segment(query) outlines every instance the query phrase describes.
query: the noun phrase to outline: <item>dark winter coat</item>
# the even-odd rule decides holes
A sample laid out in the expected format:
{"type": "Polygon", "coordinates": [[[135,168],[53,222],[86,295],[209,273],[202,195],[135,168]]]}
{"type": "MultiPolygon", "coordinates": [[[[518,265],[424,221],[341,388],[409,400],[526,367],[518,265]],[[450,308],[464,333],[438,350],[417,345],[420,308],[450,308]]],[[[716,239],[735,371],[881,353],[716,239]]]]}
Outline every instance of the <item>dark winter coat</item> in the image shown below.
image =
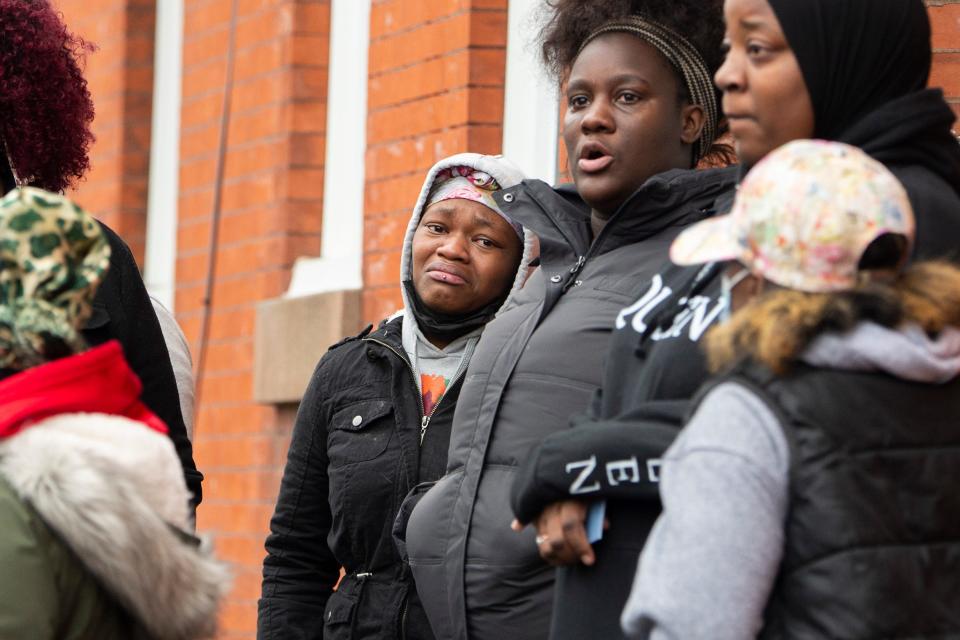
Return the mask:
{"type": "MultiPolygon", "coordinates": [[[[574,428],[548,437],[529,461],[513,491],[513,505],[521,519],[533,518],[552,502],[572,497],[570,489],[573,479],[565,465],[596,453],[600,470],[606,463],[636,456],[640,469],[654,468],[654,472],[641,474],[638,482],[612,486],[602,478],[598,490],[583,498],[608,500],[606,515],[612,525],[595,547],[597,562],[593,567],[578,565],[559,570],[552,639],[561,640],[598,637],[623,638],[618,618],[631,588],[637,557],[660,511],[655,466],[688,416],[690,400],[709,375],[698,341],[720,316],[720,264],[703,267],[678,267],[667,262],[634,303],[623,309],[618,317],[603,376],[603,384],[586,415],[575,416],[571,421],[574,428]]],[[[932,140],[946,160],[957,155],[956,141],[940,135],[953,119],[938,93],[932,90],[904,98],[852,130],[846,138],[886,164],[906,188],[917,219],[916,259],[960,258],[960,179],[948,179],[957,172],[955,163],[948,162],[938,171],[921,159],[933,150],[910,152],[913,145],[932,140]],[[901,121],[902,126],[877,128],[890,117],[887,112],[902,114],[914,110],[918,118],[901,121]]]]}
{"type": "Polygon", "coordinates": [[[786,520],[784,550],[779,575],[765,612],[761,638],[794,639],[845,638],[945,638],[960,635],[960,617],[957,612],[960,589],[960,500],[960,430],[956,427],[960,408],[960,377],[941,385],[902,380],[886,373],[841,371],[799,366],[789,376],[777,377],[761,366],[744,365],[715,383],[731,380],[748,387],[769,406],[780,423],[790,447],[790,508],[786,520]]]}
{"type": "Polygon", "coordinates": [[[229,570],[209,555],[209,545],[187,533],[192,521],[182,467],[162,423],[139,400],[139,383],[124,359],[119,343],[111,343],[27,369],[0,382],[0,489],[0,638],[7,640],[62,640],[193,639],[213,637],[216,629],[218,605],[230,586],[229,570]]]}
{"type": "Polygon", "coordinates": [[[356,638],[430,640],[433,636],[413,587],[412,577],[393,542],[391,527],[405,496],[419,483],[436,480],[442,471],[454,410],[463,377],[451,384],[435,410],[421,448],[420,435],[422,412],[415,378],[401,342],[402,318],[395,318],[370,334],[370,329],[331,348],[317,366],[298,412],[276,509],[270,525],[259,610],[258,637],[262,640],[290,640],[356,638]],[[421,460],[421,451],[441,452],[441,460],[421,460]],[[424,477],[420,470],[437,469],[435,477],[424,477]],[[341,566],[346,574],[335,592],[341,566]]]}
{"type": "Polygon", "coordinates": [[[83,336],[92,347],[114,339],[120,342],[127,361],[143,385],[142,400],[166,425],[183,467],[187,486],[193,497],[194,509],[202,499],[202,475],[197,469],[181,411],[178,391],[170,359],[160,325],[136,263],[129,248],[119,236],[100,221],[111,247],[110,267],[95,296],[92,315],[83,331],[83,336]]]}
{"type": "Polygon", "coordinates": [[[456,411],[447,475],[425,495],[411,516],[406,545],[421,597],[438,639],[534,639],[548,635],[554,570],[539,558],[531,529],[519,534],[510,531],[509,491],[518,466],[533,446],[551,433],[567,427],[569,414],[583,410],[601,379],[602,361],[616,313],[634,299],[666,258],[669,245],[682,228],[709,215],[717,198],[734,188],[735,170],[701,172],[673,171],[652,178],[624,204],[592,244],[588,209],[571,189],[554,190],[542,182],[530,181],[496,195],[508,216],[536,232],[540,239],[541,267],[507,310],[487,327],[472,360],[456,411]]]}

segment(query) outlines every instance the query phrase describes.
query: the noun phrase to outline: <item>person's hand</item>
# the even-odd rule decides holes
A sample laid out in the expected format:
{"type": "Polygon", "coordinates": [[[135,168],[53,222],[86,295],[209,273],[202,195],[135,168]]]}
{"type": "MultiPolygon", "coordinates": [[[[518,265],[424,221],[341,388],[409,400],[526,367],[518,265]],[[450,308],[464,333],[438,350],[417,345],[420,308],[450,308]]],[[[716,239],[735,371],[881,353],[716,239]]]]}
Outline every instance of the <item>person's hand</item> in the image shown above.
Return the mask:
{"type": "MultiPolygon", "coordinates": [[[[595,563],[595,555],[586,535],[585,524],[587,504],[578,500],[565,500],[548,505],[533,523],[537,531],[537,542],[540,555],[545,561],[556,566],[572,565],[581,562],[589,567],[595,563]]],[[[515,519],[510,526],[515,531],[521,531],[524,527],[515,519]]]]}

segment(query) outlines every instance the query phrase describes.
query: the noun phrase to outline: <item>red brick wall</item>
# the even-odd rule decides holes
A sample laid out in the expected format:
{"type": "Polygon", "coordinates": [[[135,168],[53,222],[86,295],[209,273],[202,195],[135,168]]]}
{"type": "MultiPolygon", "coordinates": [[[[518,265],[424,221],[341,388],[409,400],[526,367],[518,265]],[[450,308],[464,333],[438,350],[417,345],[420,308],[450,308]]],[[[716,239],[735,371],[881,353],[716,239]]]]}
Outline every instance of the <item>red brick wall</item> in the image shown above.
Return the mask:
{"type": "MultiPolygon", "coordinates": [[[[264,540],[285,458],[294,407],[257,406],[252,400],[253,332],[256,303],[282,294],[288,283],[292,262],[299,255],[318,255],[320,246],[329,19],[329,0],[241,0],[231,124],[206,373],[202,386],[195,444],[196,463],[206,475],[204,502],[198,513],[200,529],[215,536],[218,552],[235,564],[236,582],[221,618],[221,638],[253,638],[264,540]]],[[[501,147],[507,0],[375,0],[372,8],[365,221],[364,316],[374,322],[399,306],[399,252],[402,235],[426,169],[439,158],[464,150],[497,153],[501,147]]],[[[73,29],[101,47],[90,57],[87,70],[97,109],[92,171],[77,198],[116,228],[142,257],[152,79],[153,0],[55,0],[73,29]]],[[[226,65],[227,29],[231,0],[186,0],[176,311],[197,357],[211,224],[216,153],[226,65]]],[[[960,110],[960,1],[944,0],[932,6],[936,60],[932,84],[944,86],[953,105],[960,110]]],[[[310,336],[277,336],[281,339],[307,340],[310,336]]]]}
{"type": "MultiPolygon", "coordinates": [[[[241,3],[236,30],[236,62],[215,280],[206,364],[198,390],[200,402],[194,445],[195,461],[206,477],[203,502],[198,513],[198,528],[215,536],[218,553],[235,564],[235,585],[221,616],[221,638],[251,638],[254,634],[264,541],[286,455],[290,415],[252,402],[253,337],[256,303],[282,295],[288,285],[293,262],[300,255],[317,255],[320,251],[329,23],[328,0],[262,0],[241,3]]],[[[179,230],[176,271],[176,311],[197,360],[210,244],[220,118],[227,64],[228,28],[232,0],[189,0],[185,4],[179,230]]],[[[276,336],[280,339],[306,339],[310,336],[276,336]]]]}
{"type": "Polygon", "coordinates": [[[930,83],[934,86],[940,86],[944,88],[948,100],[960,116],[960,0],[932,0],[928,2],[933,29],[934,67],[930,83]]]}
{"type": "Polygon", "coordinates": [[[363,315],[366,321],[375,323],[400,307],[399,270],[401,240],[426,171],[440,158],[464,151],[499,153],[502,142],[502,118],[506,36],[507,0],[374,0],[372,8],[367,137],[363,315]]]}
{"type": "Polygon", "coordinates": [[[92,151],[91,170],[75,191],[78,201],[117,231],[128,243],[141,265],[144,253],[150,147],[155,15],[155,0],[55,0],[71,30],[97,46],[99,50],[87,57],[86,75],[95,104],[96,115],[93,128],[97,139],[92,151]]]}

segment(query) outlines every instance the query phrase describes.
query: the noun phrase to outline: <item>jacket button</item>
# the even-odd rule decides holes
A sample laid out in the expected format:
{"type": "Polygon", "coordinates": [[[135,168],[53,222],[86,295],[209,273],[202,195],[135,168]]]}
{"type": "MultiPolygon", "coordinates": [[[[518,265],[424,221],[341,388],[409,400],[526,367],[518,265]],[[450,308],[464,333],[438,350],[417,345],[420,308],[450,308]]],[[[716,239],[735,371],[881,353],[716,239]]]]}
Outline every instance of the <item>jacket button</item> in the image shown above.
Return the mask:
{"type": "Polygon", "coordinates": [[[514,195],[511,193],[506,193],[508,194],[504,194],[503,198],[504,202],[508,203],[512,203],[514,200],[514,195]]]}
{"type": "Polygon", "coordinates": [[[559,283],[562,281],[562,277],[559,275],[555,275],[550,278],[551,283],[559,283]]]}
{"type": "Polygon", "coordinates": [[[363,419],[362,416],[358,415],[353,418],[352,423],[353,426],[358,426],[362,423],[363,419]]]}

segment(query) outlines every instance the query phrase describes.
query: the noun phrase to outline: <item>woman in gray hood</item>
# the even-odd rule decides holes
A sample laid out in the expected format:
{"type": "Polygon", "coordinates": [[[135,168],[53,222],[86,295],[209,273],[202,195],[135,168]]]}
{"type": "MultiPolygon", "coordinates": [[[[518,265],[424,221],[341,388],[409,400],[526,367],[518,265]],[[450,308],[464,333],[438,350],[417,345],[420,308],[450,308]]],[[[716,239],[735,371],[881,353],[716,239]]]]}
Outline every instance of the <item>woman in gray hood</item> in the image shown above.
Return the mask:
{"type": "Polygon", "coordinates": [[[452,416],[464,374],[482,330],[525,280],[533,242],[494,202],[492,193],[517,184],[523,176],[501,158],[464,153],[441,161],[429,171],[405,236],[401,267],[404,310],[331,348],[318,364],[300,407],[268,539],[257,632],[260,639],[377,638],[432,639],[433,635],[413,586],[413,579],[392,538],[392,526],[404,497],[418,484],[438,479],[445,471],[452,416]]]}

